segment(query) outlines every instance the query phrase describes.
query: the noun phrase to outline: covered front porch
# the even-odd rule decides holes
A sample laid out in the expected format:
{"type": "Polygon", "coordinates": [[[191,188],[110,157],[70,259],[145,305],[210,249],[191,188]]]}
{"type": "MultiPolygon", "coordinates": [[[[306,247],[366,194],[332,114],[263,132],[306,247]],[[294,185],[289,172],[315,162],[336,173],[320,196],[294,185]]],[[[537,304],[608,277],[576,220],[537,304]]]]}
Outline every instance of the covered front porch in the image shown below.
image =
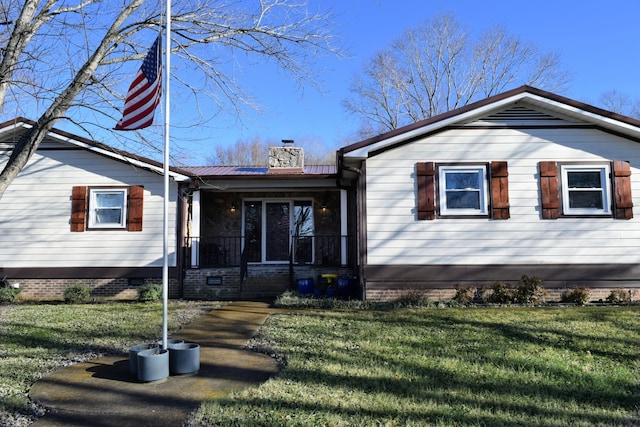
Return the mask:
{"type": "Polygon", "coordinates": [[[271,299],[288,290],[296,290],[299,279],[318,281],[322,275],[332,274],[339,278],[349,279],[354,285],[348,297],[360,297],[355,281],[356,273],[355,204],[347,188],[338,188],[333,167],[312,166],[292,171],[272,173],[269,168],[215,168],[216,175],[201,175],[201,181],[197,187],[189,188],[186,233],[184,244],[184,264],[183,294],[185,298],[233,300],[242,299],[271,299]]]}

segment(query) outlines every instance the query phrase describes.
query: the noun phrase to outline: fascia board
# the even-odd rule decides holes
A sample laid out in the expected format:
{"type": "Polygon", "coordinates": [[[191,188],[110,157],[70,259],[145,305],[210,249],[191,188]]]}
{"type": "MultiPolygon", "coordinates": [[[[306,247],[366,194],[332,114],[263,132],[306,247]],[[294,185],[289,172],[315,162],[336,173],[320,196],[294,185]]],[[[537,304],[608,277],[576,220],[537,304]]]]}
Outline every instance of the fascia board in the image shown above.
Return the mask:
{"type": "Polygon", "coordinates": [[[589,111],[567,104],[532,94],[526,94],[527,101],[534,105],[539,105],[551,111],[559,111],[568,116],[573,116],[585,121],[601,127],[619,132],[636,138],[640,138],[640,127],[609,117],[589,111]]]}

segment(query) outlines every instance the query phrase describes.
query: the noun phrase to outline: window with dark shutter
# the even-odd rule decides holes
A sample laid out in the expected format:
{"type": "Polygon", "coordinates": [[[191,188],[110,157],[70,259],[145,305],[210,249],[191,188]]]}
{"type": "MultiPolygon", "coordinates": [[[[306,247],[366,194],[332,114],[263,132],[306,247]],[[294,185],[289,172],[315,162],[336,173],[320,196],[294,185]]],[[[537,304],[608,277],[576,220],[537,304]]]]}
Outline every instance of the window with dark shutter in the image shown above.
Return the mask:
{"type": "Polygon", "coordinates": [[[629,162],[623,161],[614,161],[610,163],[602,163],[590,162],[582,163],[574,162],[560,163],[549,161],[539,162],[542,219],[558,219],[561,215],[570,217],[583,216],[595,217],[599,216],[620,219],[629,219],[633,217],[633,204],[631,192],[631,170],[629,162]]]}
{"type": "Polygon", "coordinates": [[[509,191],[508,186],[508,166],[506,161],[495,161],[491,163],[491,200],[492,204],[491,209],[491,214],[492,218],[497,220],[502,219],[510,219],[509,191]]]}
{"type": "Polygon", "coordinates": [[[108,186],[104,189],[96,188],[90,189],[86,186],[74,186],[72,190],[71,227],[71,232],[84,232],[88,227],[92,230],[98,230],[102,229],[109,230],[120,228],[125,229],[123,224],[118,228],[118,223],[122,223],[121,216],[126,211],[126,230],[133,232],[142,231],[143,221],[144,187],[138,186],[124,187],[118,190],[108,186]],[[123,202],[117,202],[119,194],[127,194],[126,206],[122,206],[123,202]]]}
{"type": "Polygon", "coordinates": [[[418,220],[434,220],[436,216],[435,189],[435,166],[434,162],[422,162],[416,164],[417,186],[418,216],[418,220]]]}
{"type": "Polygon", "coordinates": [[[489,164],[469,163],[442,164],[437,165],[433,162],[416,163],[418,215],[418,220],[432,220],[436,218],[436,205],[440,205],[440,216],[449,217],[489,216],[495,219],[510,219],[510,210],[508,180],[508,165],[506,161],[496,161],[489,164]],[[490,198],[490,211],[487,210],[487,198],[490,198]],[[491,173],[488,178],[487,172],[491,173]]]}

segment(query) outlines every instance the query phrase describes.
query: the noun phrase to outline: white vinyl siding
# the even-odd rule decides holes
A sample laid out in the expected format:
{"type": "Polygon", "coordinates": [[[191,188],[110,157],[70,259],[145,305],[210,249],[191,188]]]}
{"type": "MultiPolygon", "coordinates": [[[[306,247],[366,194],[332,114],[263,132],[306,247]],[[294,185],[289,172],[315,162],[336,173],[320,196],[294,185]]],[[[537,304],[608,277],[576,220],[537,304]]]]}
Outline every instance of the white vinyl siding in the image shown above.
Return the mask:
{"type": "MultiPolygon", "coordinates": [[[[57,267],[162,267],[163,241],[163,179],[160,175],[80,149],[51,150],[45,149],[38,151],[0,199],[0,268],[57,267]],[[144,185],[144,226],[141,232],[130,233],[120,229],[78,233],[70,231],[71,203],[72,188],[79,185],[93,187],[127,187],[133,185],[144,185]]],[[[177,185],[171,180],[169,207],[169,261],[171,266],[175,266],[177,185]]],[[[46,143],[40,147],[48,148],[46,143]]]]}
{"type": "Polygon", "coordinates": [[[632,168],[632,193],[636,201],[640,195],[640,144],[593,128],[574,128],[557,126],[553,128],[508,129],[498,127],[490,129],[462,128],[447,130],[380,153],[366,160],[367,264],[417,265],[440,264],[532,264],[535,274],[535,264],[579,263],[640,263],[640,223],[637,210],[640,204],[635,202],[634,218],[630,220],[616,220],[612,218],[565,218],[554,220],[541,220],[538,163],[542,161],[601,163],[620,159],[629,160],[632,168]],[[510,220],[497,221],[487,218],[441,218],[431,221],[417,221],[416,163],[429,161],[444,163],[509,161],[509,188],[510,220]]]}

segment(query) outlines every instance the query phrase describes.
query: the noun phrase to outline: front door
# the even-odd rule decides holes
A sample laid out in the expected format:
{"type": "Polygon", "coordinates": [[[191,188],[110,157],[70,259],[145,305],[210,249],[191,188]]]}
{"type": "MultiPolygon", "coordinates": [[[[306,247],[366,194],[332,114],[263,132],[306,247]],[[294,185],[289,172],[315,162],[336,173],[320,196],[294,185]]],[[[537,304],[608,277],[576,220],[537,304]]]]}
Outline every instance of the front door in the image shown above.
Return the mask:
{"type": "Polygon", "coordinates": [[[244,204],[244,224],[243,222],[247,258],[249,262],[260,263],[284,263],[289,262],[293,233],[295,240],[295,261],[309,263],[313,260],[312,242],[314,229],[313,222],[313,204],[311,200],[246,200],[244,204]]]}

